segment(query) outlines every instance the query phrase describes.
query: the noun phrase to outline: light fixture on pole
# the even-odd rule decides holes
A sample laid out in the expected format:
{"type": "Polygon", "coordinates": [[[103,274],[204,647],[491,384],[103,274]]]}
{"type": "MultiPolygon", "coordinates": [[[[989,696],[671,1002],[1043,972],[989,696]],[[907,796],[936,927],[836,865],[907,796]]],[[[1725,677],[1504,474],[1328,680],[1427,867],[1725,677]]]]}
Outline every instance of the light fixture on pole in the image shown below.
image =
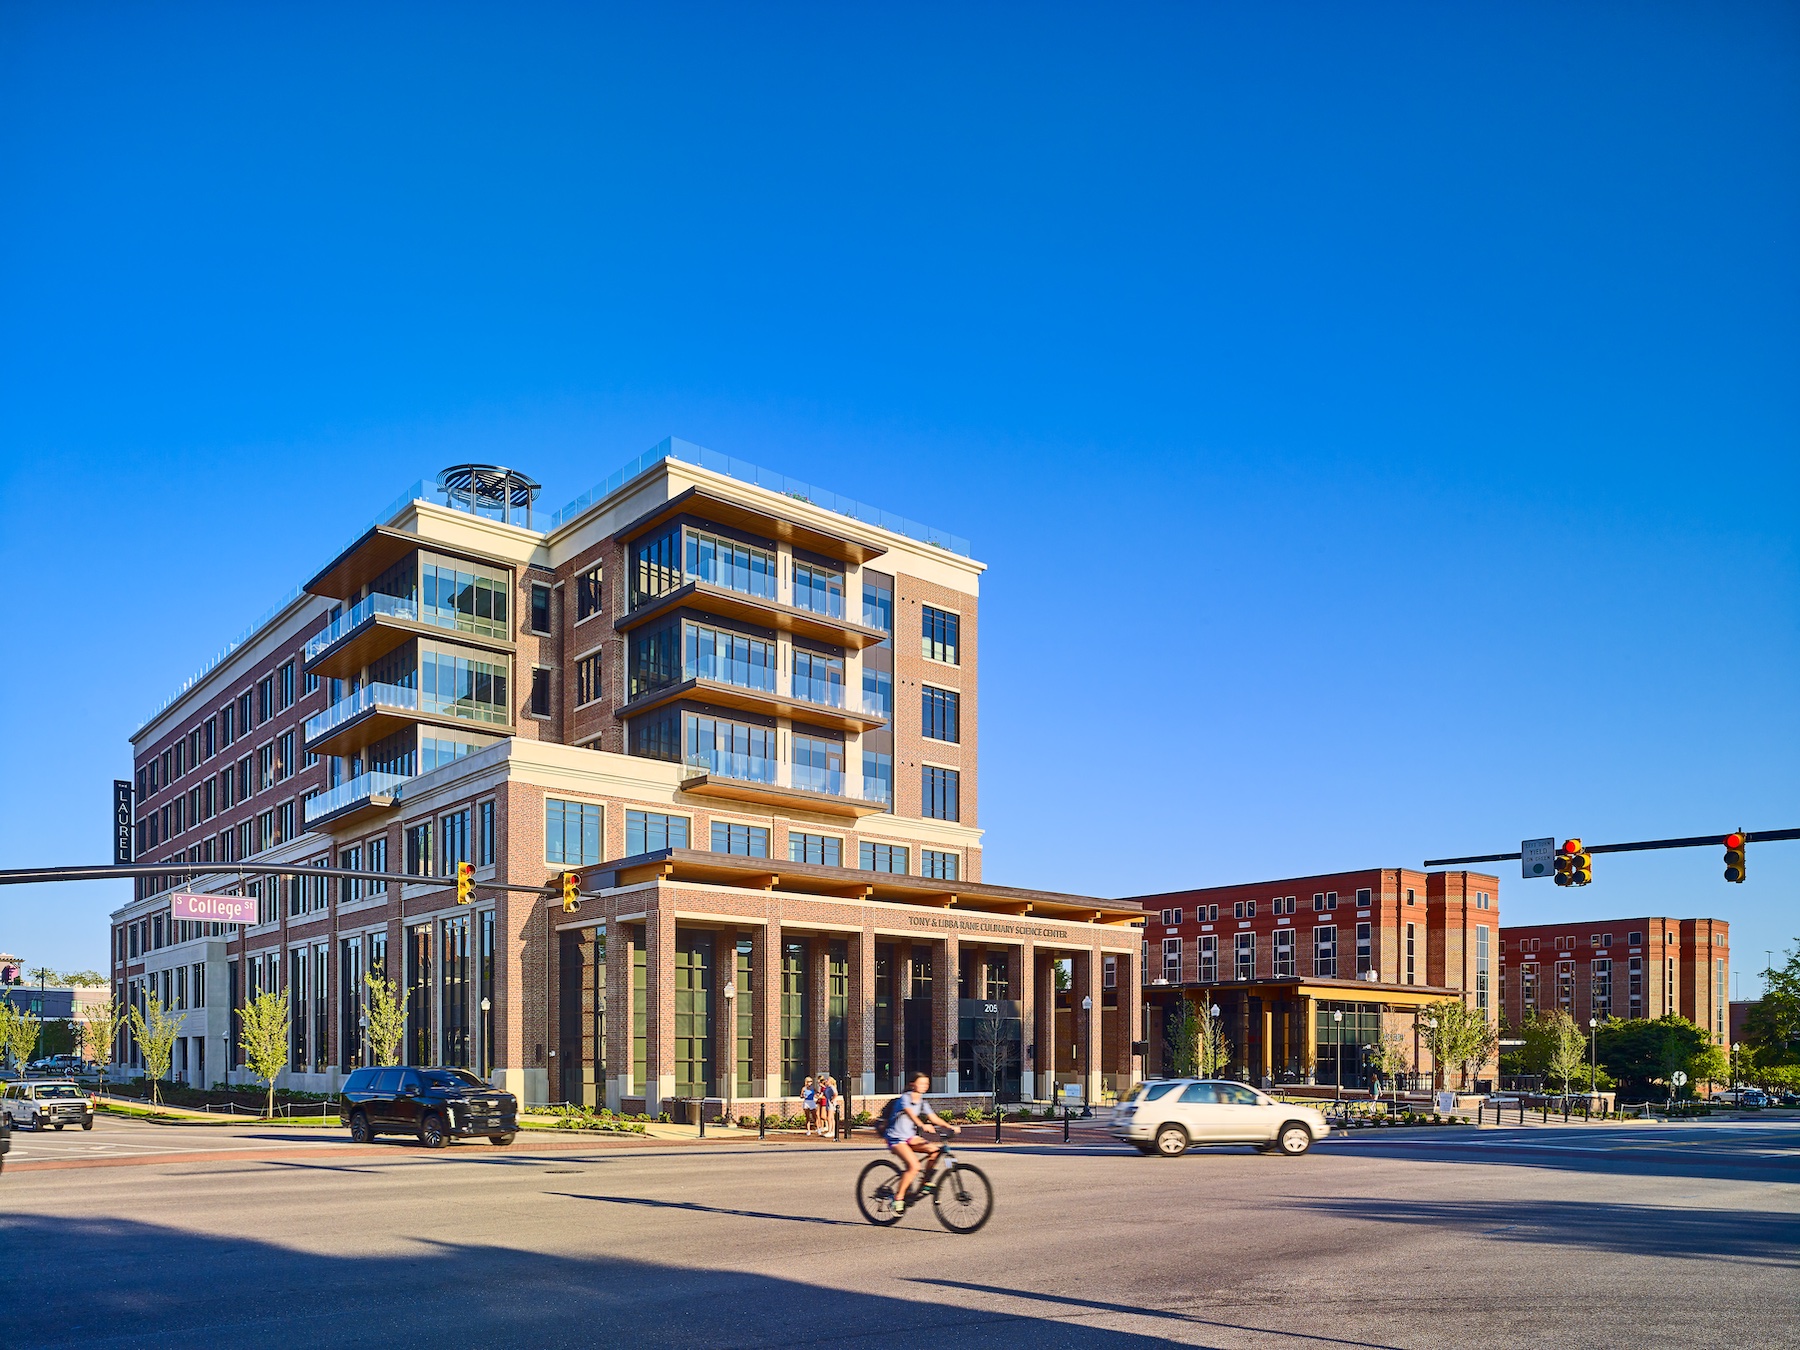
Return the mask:
{"type": "Polygon", "coordinates": [[[1588,1022],[1590,1030],[1590,1095],[1597,1092],[1597,1027],[1600,1021],[1595,1017],[1589,1017],[1588,1022]]]}
{"type": "Polygon", "coordinates": [[[732,1108],[735,1092],[737,1043],[734,1004],[737,991],[735,981],[728,979],[722,990],[726,1005],[727,1026],[730,1030],[729,1043],[731,1047],[731,1059],[724,1076],[726,1085],[725,1122],[728,1126],[732,1120],[732,1108]]]}
{"type": "MultiPolygon", "coordinates": [[[[1435,1030],[1438,1020],[1434,1017],[1428,1016],[1423,1019],[1423,1024],[1427,1029],[1428,1033],[1435,1030]]],[[[1432,1048],[1433,1062],[1433,1083],[1435,1088],[1436,1076],[1439,1067],[1435,1048],[1432,1048]]]]}
{"type": "Polygon", "coordinates": [[[1342,1027],[1343,1015],[1341,1010],[1334,1010],[1332,1015],[1334,1024],[1334,1043],[1336,1066],[1334,1088],[1334,1100],[1341,1100],[1342,1078],[1342,1027]]]}

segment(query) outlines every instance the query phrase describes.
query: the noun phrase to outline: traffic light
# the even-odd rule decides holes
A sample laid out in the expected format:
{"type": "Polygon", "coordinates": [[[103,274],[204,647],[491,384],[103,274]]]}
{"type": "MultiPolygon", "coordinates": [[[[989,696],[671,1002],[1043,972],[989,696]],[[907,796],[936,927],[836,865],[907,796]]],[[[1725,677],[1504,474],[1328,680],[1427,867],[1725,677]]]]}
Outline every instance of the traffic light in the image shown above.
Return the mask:
{"type": "Polygon", "coordinates": [[[577,872],[567,871],[562,874],[562,900],[564,912],[575,912],[579,906],[579,896],[580,876],[577,872]]]}
{"type": "Polygon", "coordinates": [[[474,884],[474,864],[469,861],[461,861],[456,864],[456,904],[470,904],[473,898],[474,884]]]}
{"type": "Polygon", "coordinates": [[[1742,832],[1734,832],[1724,837],[1724,879],[1733,883],[1741,883],[1745,881],[1747,870],[1747,838],[1742,832]]]}
{"type": "Polygon", "coordinates": [[[1554,881],[1557,886],[1567,887],[1576,884],[1573,878],[1574,858],[1581,848],[1581,843],[1579,839],[1566,841],[1557,851],[1554,858],[1554,881]]]}
{"type": "Polygon", "coordinates": [[[1570,839],[1564,841],[1555,858],[1555,883],[1560,886],[1582,886],[1592,883],[1592,857],[1584,850],[1581,839],[1570,839]]]}

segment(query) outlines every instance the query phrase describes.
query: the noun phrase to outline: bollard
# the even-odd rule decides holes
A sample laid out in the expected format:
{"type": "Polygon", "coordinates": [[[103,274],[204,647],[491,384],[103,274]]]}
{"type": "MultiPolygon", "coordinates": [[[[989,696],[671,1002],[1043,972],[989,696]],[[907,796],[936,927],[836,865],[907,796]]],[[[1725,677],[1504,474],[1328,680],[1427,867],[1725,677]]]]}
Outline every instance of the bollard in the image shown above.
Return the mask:
{"type": "Polygon", "coordinates": [[[1070,1139],[1069,1109],[1065,1103],[1064,1111],[1063,1132],[1063,1142],[1068,1143],[1070,1139]]]}
{"type": "Polygon", "coordinates": [[[766,1139],[766,1103],[759,1103],[758,1132],[759,1136],[759,1140],[766,1139]]]}
{"type": "Polygon", "coordinates": [[[997,1144],[1001,1142],[1001,1124],[1005,1113],[1001,1110],[996,1103],[995,1134],[994,1142],[997,1144]]]}
{"type": "Polygon", "coordinates": [[[698,1137],[704,1139],[706,1134],[706,1124],[704,1112],[704,1102],[702,1102],[698,1118],[699,1122],[698,1137]]]}
{"type": "Polygon", "coordinates": [[[1568,1123],[1570,1116],[1571,1106],[1566,1094],[1563,1099],[1563,1119],[1564,1123],[1568,1123]]]}

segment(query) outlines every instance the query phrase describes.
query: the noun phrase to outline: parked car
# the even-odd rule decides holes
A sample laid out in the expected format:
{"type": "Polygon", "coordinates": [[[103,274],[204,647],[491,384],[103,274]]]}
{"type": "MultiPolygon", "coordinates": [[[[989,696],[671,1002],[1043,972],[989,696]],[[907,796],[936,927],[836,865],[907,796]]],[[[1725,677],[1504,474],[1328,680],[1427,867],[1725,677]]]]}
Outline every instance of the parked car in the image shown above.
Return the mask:
{"type": "Polygon", "coordinates": [[[93,1129],[94,1100],[71,1079],[37,1079],[9,1082],[0,1093],[0,1109],[14,1126],[40,1130],[48,1126],[59,1132],[70,1124],[79,1124],[84,1131],[93,1129]]]}
{"type": "Polygon", "coordinates": [[[340,1119],[349,1127],[352,1139],[362,1144],[384,1134],[413,1134],[428,1147],[444,1147],[452,1138],[486,1136],[493,1145],[511,1145],[517,1130],[517,1101],[513,1094],[497,1090],[472,1073],[462,1069],[389,1067],[355,1069],[345,1084],[340,1097],[340,1119]]]}
{"type": "Polygon", "coordinates": [[[1240,1082],[1183,1078],[1145,1082],[1136,1086],[1112,1113],[1111,1133],[1145,1153],[1178,1158],[1193,1144],[1250,1143],[1263,1152],[1300,1156],[1330,1131],[1323,1114],[1313,1107],[1282,1103],[1240,1082]]]}
{"type": "Polygon", "coordinates": [[[1769,1106],[1769,1098],[1761,1091],[1754,1088],[1733,1088],[1714,1093],[1709,1100],[1715,1103],[1741,1106],[1749,1108],[1759,1108],[1769,1106]]]}

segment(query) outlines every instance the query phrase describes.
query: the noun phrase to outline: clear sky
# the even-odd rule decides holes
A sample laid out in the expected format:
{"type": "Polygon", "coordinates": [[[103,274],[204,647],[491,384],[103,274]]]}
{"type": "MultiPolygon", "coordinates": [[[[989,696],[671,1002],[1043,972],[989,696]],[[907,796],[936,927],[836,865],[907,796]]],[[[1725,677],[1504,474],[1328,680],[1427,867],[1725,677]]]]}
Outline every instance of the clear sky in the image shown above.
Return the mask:
{"type": "MultiPolygon", "coordinates": [[[[671,433],[967,535],[990,568],[983,591],[981,819],[989,880],[1116,895],[1515,848],[1523,836],[1580,834],[1592,842],[1800,824],[1800,12],[1790,5],[1712,3],[1362,6],[656,7],[9,5],[0,11],[0,543],[9,616],[0,645],[0,866],[105,860],[109,781],[130,771],[128,736],[177,684],[420,475],[470,458],[535,475],[553,507],[671,433]]],[[[1717,850],[1599,859],[1594,886],[1569,894],[1500,866],[1504,917],[1714,915],[1731,920],[1739,982],[1800,935],[1800,843],[1753,848],[1748,885],[1724,884],[1717,850]]],[[[113,884],[0,890],[0,949],[65,968],[103,964],[106,913],[126,892],[113,884]]]]}

